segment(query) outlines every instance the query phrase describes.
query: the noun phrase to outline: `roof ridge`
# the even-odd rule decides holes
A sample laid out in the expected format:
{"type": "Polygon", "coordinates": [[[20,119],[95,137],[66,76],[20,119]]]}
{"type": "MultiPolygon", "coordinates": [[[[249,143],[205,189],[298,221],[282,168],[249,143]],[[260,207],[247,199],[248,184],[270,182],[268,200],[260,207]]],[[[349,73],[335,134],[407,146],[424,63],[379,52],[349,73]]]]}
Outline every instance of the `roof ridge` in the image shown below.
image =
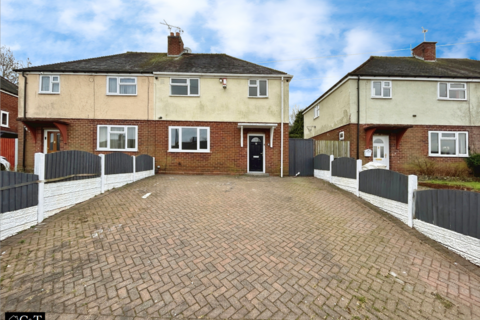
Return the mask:
{"type": "Polygon", "coordinates": [[[277,72],[280,74],[286,74],[286,75],[289,73],[284,72],[271,68],[263,66],[259,64],[258,64],[248,61],[235,57],[231,56],[227,54],[224,54],[227,56],[234,59],[245,62],[259,66],[264,68],[267,69],[277,72]]]}

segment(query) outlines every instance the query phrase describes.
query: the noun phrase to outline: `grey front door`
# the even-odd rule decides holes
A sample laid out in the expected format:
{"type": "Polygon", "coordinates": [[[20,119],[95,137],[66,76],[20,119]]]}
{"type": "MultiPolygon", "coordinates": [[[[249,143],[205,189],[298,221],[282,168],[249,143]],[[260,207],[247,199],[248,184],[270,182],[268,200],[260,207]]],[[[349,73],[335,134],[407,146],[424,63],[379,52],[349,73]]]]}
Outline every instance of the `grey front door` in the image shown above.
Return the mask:
{"type": "Polygon", "coordinates": [[[264,171],[263,164],[263,136],[250,135],[249,138],[249,172],[262,172],[264,171]]]}

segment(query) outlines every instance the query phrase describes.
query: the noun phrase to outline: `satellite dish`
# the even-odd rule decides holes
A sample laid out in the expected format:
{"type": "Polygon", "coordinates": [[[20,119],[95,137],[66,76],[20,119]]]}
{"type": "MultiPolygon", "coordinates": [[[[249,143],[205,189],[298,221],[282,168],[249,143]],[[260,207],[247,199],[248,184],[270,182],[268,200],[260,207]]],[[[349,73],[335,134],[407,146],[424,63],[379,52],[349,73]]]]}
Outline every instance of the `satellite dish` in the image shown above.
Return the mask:
{"type": "Polygon", "coordinates": [[[184,47],[184,51],[187,53],[192,53],[192,49],[188,47],[184,47]]]}

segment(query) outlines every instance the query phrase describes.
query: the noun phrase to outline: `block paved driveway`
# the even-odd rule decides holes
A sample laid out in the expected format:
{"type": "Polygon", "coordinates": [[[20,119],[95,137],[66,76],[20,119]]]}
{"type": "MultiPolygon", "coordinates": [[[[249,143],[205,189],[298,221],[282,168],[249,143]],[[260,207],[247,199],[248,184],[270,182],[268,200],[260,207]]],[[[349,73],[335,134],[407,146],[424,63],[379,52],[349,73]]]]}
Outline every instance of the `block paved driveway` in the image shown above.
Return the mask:
{"type": "Polygon", "coordinates": [[[130,319],[134,318],[297,319],[471,319],[480,318],[480,284],[479,269],[357,198],[318,179],[306,178],[199,176],[160,175],[109,192],[45,220],[43,224],[1,242],[1,311],[41,311],[47,312],[47,319],[130,319]],[[152,193],[147,199],[141,199],[148,192],[152,193]]]}

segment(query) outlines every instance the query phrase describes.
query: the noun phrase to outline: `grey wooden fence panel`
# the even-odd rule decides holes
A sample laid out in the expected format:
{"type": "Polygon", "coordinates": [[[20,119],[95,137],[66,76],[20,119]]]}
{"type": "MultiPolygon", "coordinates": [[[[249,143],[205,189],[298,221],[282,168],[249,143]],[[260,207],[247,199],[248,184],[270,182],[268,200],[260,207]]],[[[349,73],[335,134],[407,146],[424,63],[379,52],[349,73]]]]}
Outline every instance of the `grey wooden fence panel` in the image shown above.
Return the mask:
{"type": "Polygon", "coordinates": [[[1,202],[0,207],[0,213],[18,210],[38,205],[38,184],[34,181],[38,181],[38,175],[24,173],[1,171],[0,174],[0,188],[11,186],[12,188],[0,191],[1,202]],[[14,187],[14,185],[22,184],[29,182],[34,182],[25,186],[14,187]]]}
{"type": "Polygon", "coordinates": [[[289,139],[289,174],[294,176],[300,173],[299,176],[313,176],[314,170],[314,141],[311,139],[289,139]]]}
{"type": "Polygon", "coordinates": [[[345,178],[356,179],[356,160],[353,158],[349,158],[343,157],[345,158],[341,158],[335,159],[332,163],[332,176],[342,177],[345,178]]]}
{"type": "Polygon", "coordinates": [[[408,176],[390,170],[378,169],[372,169],[370,170],[362,171],[359,175],[359,191],[367,193],[384,198],[404,203],[408,203],[408,176]]]}
{"type": "Polygon", "coordinates": [[[100,157],[96,155],[87,152],[74,150],[64,151],[52,153],[45,156],[45,179],[52,179],[64,177],[76,174],[93,174],[88,176],[79,176],[65,179],[60,181],[68,181],[95,178],[99,176],[101,170],[100,157]]]}
{"type": "Polygon", "coordinates": [[[319,170],[324,170],[329,171],[330,169],[330,156],[326,154],[320,154],[314,157],[314,169],[319,170]]]}
{"type": "Polygon", "coordinates": [[[480,193],[457,190],[423,190],[415,192],[415,217],[422,221],[466,235],[480,239],[480,193]]]}
{"type": "Polygon", "coordinates": [[[148,155],[138,155],[135,160],[136,172],[146,171],[149,170],[153,170],[153,157],[152,157],[148,155]]]}
{"type": "Polygon", "coordinates": [[[105,155],[105,174],[107,175],[116,174],[133,173],[133,157],[124,153],[112,153],[105,155]]]}

